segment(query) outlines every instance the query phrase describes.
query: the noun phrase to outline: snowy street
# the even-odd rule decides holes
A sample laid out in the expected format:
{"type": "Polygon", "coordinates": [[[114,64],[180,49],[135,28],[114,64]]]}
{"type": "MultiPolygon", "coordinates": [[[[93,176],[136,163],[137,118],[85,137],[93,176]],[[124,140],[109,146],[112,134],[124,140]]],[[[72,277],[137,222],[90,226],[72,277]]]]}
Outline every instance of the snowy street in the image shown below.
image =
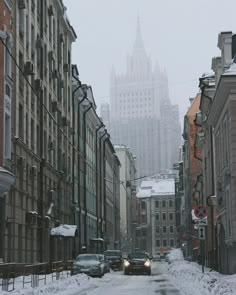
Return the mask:
{"type": "Polygon", "coordinates": [[[170,264],[163,262],[152,262],[152,275],[126,275],[121,271],[112,271],[104,275],[103,278],[92,278],[82,274],[71,276],[65,273],[61,273],[60,279],[52,281],[51,275],[47,275],[47,282],[45,286],[41,281],[39,288],[31,288],[29,285],[22,289],[22,277],[18,278],[15,285],[15,290],[9,293],[0,291],[0,293],[5,295],[9,294],[13,295],[17,294],[26,295],[36,295],[40,294],[47,295],[53,294],[62,295],[99,295],[103,294],[122,295],[150,295],[152,294],[159,295],[229,295],[236,294],[236,275],[223,275],[205,268],[205,273],[201,273],[201,266],[196,263],[185,261],[180,249],[174,249],[169,256],[170,264]]]}
{"type": "Polygon", "coordinates": [[[104,276],[101,280],[97,279],[94,279],[94,284],[89,286],[88,285],[88,289],[84,289],[82,293],[79,291],[70,294],[77,295],[75,294],[86,295],[110,294],[119,295],[126,294],[130,295],[145,294],[149,295],[153,294],[162,295],[181,295],[186,293],[180,291],[178,287],[169,279],[167,275],[163,274],[168,264],[164,263],[153,263],[153,271],[151,276],[143,275],[130,275],[126,276],[121,272],[113,272],[104,276]]]}

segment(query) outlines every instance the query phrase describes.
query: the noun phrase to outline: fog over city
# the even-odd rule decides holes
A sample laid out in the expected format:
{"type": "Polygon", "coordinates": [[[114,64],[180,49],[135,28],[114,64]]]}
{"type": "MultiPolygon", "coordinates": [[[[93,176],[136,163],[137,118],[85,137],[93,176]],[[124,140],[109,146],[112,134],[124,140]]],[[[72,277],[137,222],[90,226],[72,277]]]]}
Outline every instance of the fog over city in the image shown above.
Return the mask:
{"type": "Polygon", "coordinates": [[[235,0],[162,0],[0,0],[0,295],[52,295],[98,295],[102,294],[123,295],[155,294],[164,295],[236,295],[236,35],[235,0]]]}
{"type": "Polygon", "coordinates": [[[218,0],[202,1],[193,1],[183,0],[179,1],[133,0],[99,0],[65,0],[64,3],[67,8],[68,17],[77,34],[77,41],[73,46],[73,53],[72,62],[78,64],[81,80],[92,86],[97,105],[100,111],[100,103],[109,102],[109,85],[110,71],[113,64],[119,74],[125,72],[127,54],[132,52],[136,31],[137,19],[139,15],[144,45],[147,53],[154,63],[158,62],[161,68],[166,70],[169,82],[169,92],[172,103],[178,103],[180,107],[180,120],[183,125],[183,117],[189,104],[189,97],[195,96],[198,91],[199,77],[205,72],[210,71],[212,57],[220,55],[217,46],[218,33],[222,31],[235,31],[235,20],[234,9],[229,8],[235,6],[235,2],[231,0],[224,2],[218,0]]]}

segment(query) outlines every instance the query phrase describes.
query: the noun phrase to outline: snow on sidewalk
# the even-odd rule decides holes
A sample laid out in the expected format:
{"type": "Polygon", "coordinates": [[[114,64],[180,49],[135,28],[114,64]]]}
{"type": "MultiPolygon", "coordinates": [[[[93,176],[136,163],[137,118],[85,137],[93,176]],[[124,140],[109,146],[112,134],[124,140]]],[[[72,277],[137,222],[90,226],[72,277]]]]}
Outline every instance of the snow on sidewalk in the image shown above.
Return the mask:
{"type": "Polygon", "coordinates": [[[169,255],[170,264],[168,265],[167,272],[177,281],[179,285],[183,290],[187,288],[190,289],[199,291],[199,294],[206,295],[229,295],[236,294],[236,275],[223,275],[216,272],[210,272],[208,268],[205,268],[205,272],[203,274],[202,271],[201,266],[194,262],[189,262],[184,260],[183,255],[180,249],[176,249],[171,251],[169,255]]]}
{"type": "Polygon", "coordinates": [[[80,292],[79,294],[82,294],[89,290],[97,288],[98,279],[93,279],[84,274],[80,274],[73,276],[67,277],[67,275],[61,274],[60,280],[55,280],[52,282],[50,282],[50,277],[47,281],[47,283],[45,286],[42,282],[39,287],[33,288],[28,285],[23,290],[22,286],[22,282],[23,278],[21,277],[17,278],[15,286],[15,290],[9,292],[5,292],[0,290],[0,295],[37,295],[41,294],[46,295],[54,294],[61,295],[71,295],[80,292]]]}

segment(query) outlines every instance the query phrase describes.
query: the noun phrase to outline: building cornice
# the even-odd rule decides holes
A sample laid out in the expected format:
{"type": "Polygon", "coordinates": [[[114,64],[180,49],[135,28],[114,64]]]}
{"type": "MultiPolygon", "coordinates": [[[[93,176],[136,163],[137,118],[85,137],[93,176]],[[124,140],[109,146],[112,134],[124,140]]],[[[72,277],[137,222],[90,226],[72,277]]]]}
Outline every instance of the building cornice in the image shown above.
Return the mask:
{"type": "Polygon", "coordinates": [[[222,75],[213,99],[212,107],[211,107],[208,119],[209,123],[213,126],[216,126],[217,123],[222,110],[226,103],[230,94],[236,94],[236,75],[222,75]]]}

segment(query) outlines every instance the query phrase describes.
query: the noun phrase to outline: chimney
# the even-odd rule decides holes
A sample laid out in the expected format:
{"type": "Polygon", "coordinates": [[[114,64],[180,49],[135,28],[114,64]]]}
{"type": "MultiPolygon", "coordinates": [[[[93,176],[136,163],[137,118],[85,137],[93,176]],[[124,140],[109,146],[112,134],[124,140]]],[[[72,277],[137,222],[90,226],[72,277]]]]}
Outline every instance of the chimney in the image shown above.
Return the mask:
{"type": "Polygon", "coordinates": [[[218,46],[221,51],[222,63],[223,69],[223,73],[229,67],[232,61],[232,32],[230,31],[226,31],[228,32],[221,32],[218,36],[218,46]]]}
{"type": "Polygon", "coordinates": [[[235,33],[232,37],[232,58],[234,59],[236,56],[236,35],[235,33]]]}
{"type": "Polygon", "coordinates": [[[215,73],[215,84],[217,85],[223,72],[222,63],[222,58],[220,57],[215,57],[213,58],[212,59],[212,63],[211,68],[215,73]]]}

